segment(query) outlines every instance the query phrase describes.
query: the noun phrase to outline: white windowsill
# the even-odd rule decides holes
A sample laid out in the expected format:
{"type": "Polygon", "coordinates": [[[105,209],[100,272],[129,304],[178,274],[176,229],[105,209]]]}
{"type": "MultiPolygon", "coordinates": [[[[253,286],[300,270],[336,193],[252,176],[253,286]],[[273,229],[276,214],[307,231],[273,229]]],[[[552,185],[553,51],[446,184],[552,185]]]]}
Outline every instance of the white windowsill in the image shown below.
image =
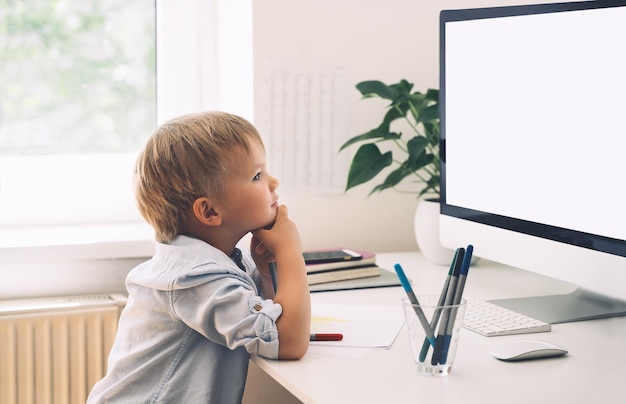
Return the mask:
{"type": "Polygon", "coordinates": [[[122,223],[100,224],[35,226],[23,227],[8,227],[0,228],[0,259],[3,263],[33,261],[69,261],[152,257],[154,250],[154,238],[152,228],[145,223],[122,223]]]}

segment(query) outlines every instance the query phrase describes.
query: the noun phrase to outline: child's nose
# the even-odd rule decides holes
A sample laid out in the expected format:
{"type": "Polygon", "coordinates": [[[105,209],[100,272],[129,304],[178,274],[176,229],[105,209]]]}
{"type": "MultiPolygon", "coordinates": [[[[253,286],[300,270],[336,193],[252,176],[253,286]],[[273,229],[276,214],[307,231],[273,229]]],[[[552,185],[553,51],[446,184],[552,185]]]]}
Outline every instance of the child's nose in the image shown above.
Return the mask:
{"type": "Polygon", "coordinates": [[[276,190],[279,186],[279,180],[276,178],[272,176],[271,179],[270,184],[270,188],[272,191],[276,190]]]}

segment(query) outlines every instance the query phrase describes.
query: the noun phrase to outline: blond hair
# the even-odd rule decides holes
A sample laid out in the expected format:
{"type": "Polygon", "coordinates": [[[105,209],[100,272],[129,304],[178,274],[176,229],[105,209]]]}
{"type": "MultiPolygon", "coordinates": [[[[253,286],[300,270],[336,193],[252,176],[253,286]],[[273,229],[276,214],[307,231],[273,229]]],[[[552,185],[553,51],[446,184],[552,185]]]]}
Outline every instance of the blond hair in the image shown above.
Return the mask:
{"type": "Polygon", "coordinates": [[[233,150],[238,146],[248,153],[252,139],[256,139],[263,146],[259,133],[250,122],[238,116],[223,112],[205,112],[185,115],[171,120],[160,126],[151,136],[138,157],[134,175],[135,193],[139,211],[148,223],[154,228],[156,240],[163,243],[169,242],[181,232],[186,220],[186,215],[196,199],[203,196],[219,198],[222,191],[225,174],[234,161],[233,150]]]}

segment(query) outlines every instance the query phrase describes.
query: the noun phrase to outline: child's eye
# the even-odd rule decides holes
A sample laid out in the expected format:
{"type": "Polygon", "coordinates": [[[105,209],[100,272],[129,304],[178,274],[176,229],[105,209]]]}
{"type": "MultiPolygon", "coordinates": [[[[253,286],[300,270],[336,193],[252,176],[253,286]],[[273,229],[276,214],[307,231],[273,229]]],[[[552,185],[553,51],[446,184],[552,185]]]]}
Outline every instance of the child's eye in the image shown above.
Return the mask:
{"type": "Polygon", "coordinates": [[[253,178],[253,181],[259,181],[261,176],[261,173],[257,173],[253,178]]]}

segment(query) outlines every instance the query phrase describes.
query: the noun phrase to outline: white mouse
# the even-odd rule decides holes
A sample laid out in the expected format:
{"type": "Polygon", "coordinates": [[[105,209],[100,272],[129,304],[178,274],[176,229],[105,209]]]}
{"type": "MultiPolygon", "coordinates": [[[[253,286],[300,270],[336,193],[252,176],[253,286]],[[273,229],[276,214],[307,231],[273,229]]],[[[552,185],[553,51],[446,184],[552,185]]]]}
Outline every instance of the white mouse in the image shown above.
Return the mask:
{"type": "Polygon", "coordinates": [[[552,357],[565,355],[569,352],[564,348],[553,343],[541,340],[514,340],[498,345],[492,349],[491,354],[497,359],[505,361],[514,361],[552,357]]]}

